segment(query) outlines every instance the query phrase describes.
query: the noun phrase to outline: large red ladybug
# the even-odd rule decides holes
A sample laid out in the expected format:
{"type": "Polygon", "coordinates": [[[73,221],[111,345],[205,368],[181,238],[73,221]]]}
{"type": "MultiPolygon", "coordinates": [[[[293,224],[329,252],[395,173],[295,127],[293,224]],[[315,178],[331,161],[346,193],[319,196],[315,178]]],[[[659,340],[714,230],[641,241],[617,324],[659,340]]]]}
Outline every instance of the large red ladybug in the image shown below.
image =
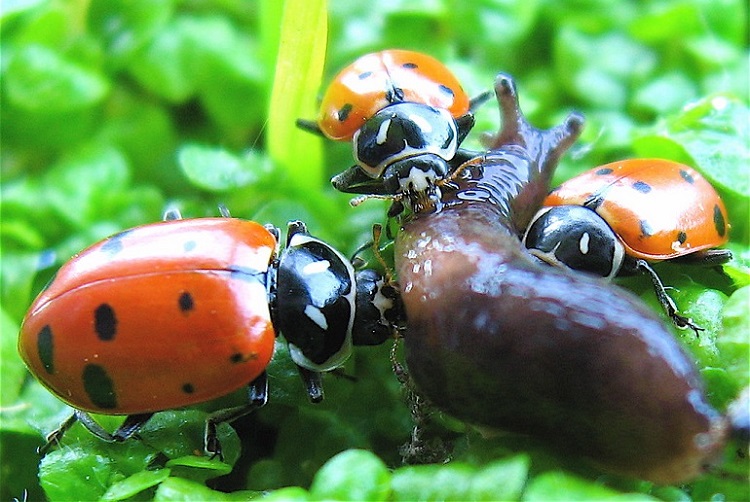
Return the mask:
{"type": "Polygon", "coordinates": [[[221,447],[215,435],[216,424],[241,417],[267,402],[266,368],[272,358],[276,333],[283,334],[313,402],[323,399],[319,373],[336,368],[348,358],[353,344],[376,344],[389,337],[400,305],[394,289],[375,271],[368,269],[355,273],[350,261],[329,245],[309,235],[303,222],[290,222],[285,249],[278,255],[278,229],[242,219],[226,218],[173,219],[123,231],[80,252],[61,268],[54,279],[32,304],[22,324],[18,351],[34,376],[55,395],[78,411],[47,439],[46,451],[78,419],[93,433],[104,440],[123,440],[129,437],[157,411],[208,401],[249,384],[249,403],[242,407],[219,411],[207,418],[205,451],[221,458],[221,447]],[[110,436],[87,413],[129,416],[121,427],[110,436]]]}
{"type": "Polygon", "coordinates": [[[547,262],[611,278],[619,274],[640,272],[648,274],[652,281],[659,301],[677,326],[701,330],[688,319],[679,315],[673,302],[667,294],[658,276],[648,263],[679,258],[699,263],[720,264],[732,259],[729,251],[715,248],[727,242],[729,227],[725,206],[714,188],[694,169],[673,161],[658,159],[629,159],[594,168],[564,183],[552,191],[526,231],[523,244],[536,256],[547,262]]]}

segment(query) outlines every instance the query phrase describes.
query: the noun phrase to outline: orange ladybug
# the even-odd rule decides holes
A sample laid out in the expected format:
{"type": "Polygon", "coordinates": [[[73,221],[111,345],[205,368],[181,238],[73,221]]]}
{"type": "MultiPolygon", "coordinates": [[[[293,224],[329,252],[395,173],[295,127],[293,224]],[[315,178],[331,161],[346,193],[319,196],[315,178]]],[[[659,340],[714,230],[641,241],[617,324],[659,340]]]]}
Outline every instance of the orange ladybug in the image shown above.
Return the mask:
{"type": "Polygon", "coordinates": [[[215,412],[207,419],[205,450],[214,457],[222,455],[215,426],[245,415],[266,403],[268,391],[265,370],[272,358],[277,332],[285,336],[293,362],[298,366],[312,402],[323,399],[320,374],[344,364],[355,344],[369,345],[384,341],[392,332],[390,321],[399,305],[395,291],[375,270],[354,271],[352,264],[333,247],[309,235],[303,222],[289,223],[286,247],[280,254],[277,228],[230,217],[186,219],[170,214],[170,220],[123,231],[92,246],[73,257],[32,304],[24,320],[19,339],[19,353],[33,375],[56,396],[78,411],[50,435],[42,452],[54,444],[78,420],[99,438],[109,441],[128,439],[156,412],[208,401],[249,385],[248,405],[215,412]],[[129,416],[117,431],[109,435],[87,413],[129,416]]]}
{"type": "Polygon", "coordinates": [[[728,242],[729,224],[726,209],[717,192],[705,178],[689,166],[663,159],[628,159],[594,168],[564,183],[552,191],[526,230],[523,243],[536,256],[547,262],[611,278],[622,273],[644,272],[650,276],[660,302],[677,326],[701,330],[688,319],[681,317],[649,263],[679,258],[706,264],[723,264],[732,258],[728,250],[714,249],[728,242]]]}
{"type": "Polygon", "coordinates": [[[334,140],[350,140],[369,118],[382,109],[397,102],[408,102],[419,103],[446,110],[456,119],[469,113],[470,100],[455,76],[441,62],[430,56],[413,51],[392,49],[364,55],[342,70],[329,85],[321,104],[318,123],[321,132],[327,137],[334,140]]]}

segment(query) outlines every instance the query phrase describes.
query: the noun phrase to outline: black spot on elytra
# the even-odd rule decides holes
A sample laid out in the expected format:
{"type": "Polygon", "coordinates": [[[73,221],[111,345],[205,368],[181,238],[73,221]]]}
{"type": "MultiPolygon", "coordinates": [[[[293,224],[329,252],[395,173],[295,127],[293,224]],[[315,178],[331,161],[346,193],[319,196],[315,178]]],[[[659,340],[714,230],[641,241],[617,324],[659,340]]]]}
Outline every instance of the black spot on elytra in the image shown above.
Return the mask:
{"type": "Polygon", "coordinates": [[[194,391],[195,390],[193,385],[189,383],[185,383],[182,387],[182,391],[187,394],[192,394],[194,391]]]}
{"type": "Polygon", "coordinates": [[[677,236],[677,240],[680,244],[684,244],[687,240],[687,236],[685,232],[681,231],[679,231],[677,236]]]}
{"type": "Polygon", "coordinates": [[[645,182],[641,181],[635,181],[637,182],[633,183],[632,187],[639,192],[644,193],[648,193],[653,189],[650,185],[645,182]]]}
{"type": "Polygon", "coordinates": [[[341,107],[343,108],[338,110],[337,115],[337,119],[341,122],[343,122],[347,120],[349,115],[353,108],[353,104],[348,103],[341,107]]]}
{"type": "Polygon", "coordinates": [[[194,309],[194,301],[192,295],[188,292],[183,292],[180,296],[178,300],[179,309],[182,313],[188,312],[194,309]]]}
{"type": "Polygon", "coordinates": [[[639,224],[642,236],[647,237],[653,235],[654,231],[652,226],[645,220],[640,220],[639,224]]]}
{"type": "Polygon", "coordinates": [[[117,401],[113,381],[102,366],[93,364],[89,364],[84,367],[82,376],[84,389],[92,403],[100,409],[113,409],[117,407],[117,401]]]}
{"type": "Polygon", "coordinates": [[[408,69],[414,69],[418,68],[418,65],[415,63],[411,62],[407,62],[402,64],[402,67],[408,69]]]}
{"type": "Polygon", "coordinates": [[[447,95],[451,97],[454,97],[455,95],[454,91],[449,87],[441,84],[439,87],[440,91],[447,95]]]}
{"type": "Polygon", "coordinates": [[[183,245],[183,248],[185,252],[190,252],[194,250],[197,246],[197,242],[194,240],[188,240],[190,241],[186,241],[183,245]]]}
{"type": "Polygon", "coordinates": [[[38,355],[47,373],[50,374],[54,373],[54,340],[53,333],[49,325],[45,325],[39,332],[37,335],[37,349],[38,355]]]}
{"type": "Polygon", "coordinates": [[[602,168],[595,171],[596,176],[597,175],[607,175],[612,173],[613,171],[613,169],[609,168],[602,168]]]}
{"type": "Polygon", "coordinates": [[[367,71],[359,74],[358,77],[360,80],[364,80],[368,78],[372,75],[373,72],[371,71],[367,71]]]}
{"type": "Polygon", "coordinates": [[[719,206],[715,204],[714,208],[713,219],[716,230],[719,236],[722,237],[726,234],[726,222],[719,206]]]}
{"type": "Polygon", "coordinates": [[[230,356],[230,362],[234,364],[240,363],[244,361],[244,356],[240,353],[235,353],[230,356]]]}
{"type": "Polygon", "coordinates": [[[680,176],[687,182],[691,184],[693,184],[695,180],[693,176],[687,171],[680,168],[679,172],[680,176]]]}
{"type": "Polygon", "coordinates": [[[100,249],[104,252],[111,255],[115,255],[120,252],[123,248],[123,244],[122,242],[123,238],[133,231],[133,229],[128,229],[114,235],[108,238],[102,245],[100,249]]]}
{"type": "Polygon", "coordinates": [[[117,329],[117,321],[114,309],[109,305],[104,303],[97,307],[94,313],[95,321],[94,328],[99,339],[103,341],[110,341],[114,339],[117,329]]]}

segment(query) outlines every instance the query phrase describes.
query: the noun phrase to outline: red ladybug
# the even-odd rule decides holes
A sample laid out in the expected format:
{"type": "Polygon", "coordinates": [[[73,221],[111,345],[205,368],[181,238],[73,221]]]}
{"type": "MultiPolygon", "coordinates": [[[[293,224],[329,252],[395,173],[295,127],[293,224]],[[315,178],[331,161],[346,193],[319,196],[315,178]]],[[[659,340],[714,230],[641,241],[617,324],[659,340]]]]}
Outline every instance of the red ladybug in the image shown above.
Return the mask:
{"type": "Polygon", "coordinates": [[[652,280],[660,302],[677,326],[701,330],[688,319],[677,314],[676,308],[649,263],[680,258],[710,264],[721,264],[732,258],[728,250],[715,249],[728,241],[729,226],[726,209],[715,189],[694,169],[672,161],[657,159],[629,159],[594,168],[564,183],[552,191],[526,231],[524,244],[533,254],[546,262],[592,273],[608,278],[624,273],[645,272],[652,280]]]}
{"type": "Polygon", "coordinates": [[[456,119],[469,113],[470,100],[455,76],[439,61],[428,55],[406,50],[385,50],[362,56],[338,73],[327,89],[321,104],[318,123],[321,132],[327,137],[334,140],[350,140],[368,119],[387,106],[399,102],[421,103],[439,109],[446,110],[456,119]]]}
{"type": "Polygon", "coordinates": [[[46,451],[78,419],[95,435],[108,441],[127,439],[157,411],[201,403],[229,393],[249,383],[249,403],[243,407],[218,411],[208,418],[206,426],[206,452],[221,457],[221,447],[215,435],[216,424],[241,417],[267,402],[266,368],[272,358],[276,334],[283,333],[313,401],[322,400],[320,373],[336,368],[348,358],[353,344],[375,344],[389,337],[398,303],[394,290],[374,270],[356,272],[346,258],[329,245],[309,235],[303,222],[290,222],[285,250],[278,256],[278,229],[239,219],[223,218],[176,219],[126,230],[89,247],[70,260],[32,304],[22,324],[18,350],[33,375],[55,395],[78,411],[47,439],[46,451]],[[110,436],[86,412],[129,416],[121,427],[110,436]]]}

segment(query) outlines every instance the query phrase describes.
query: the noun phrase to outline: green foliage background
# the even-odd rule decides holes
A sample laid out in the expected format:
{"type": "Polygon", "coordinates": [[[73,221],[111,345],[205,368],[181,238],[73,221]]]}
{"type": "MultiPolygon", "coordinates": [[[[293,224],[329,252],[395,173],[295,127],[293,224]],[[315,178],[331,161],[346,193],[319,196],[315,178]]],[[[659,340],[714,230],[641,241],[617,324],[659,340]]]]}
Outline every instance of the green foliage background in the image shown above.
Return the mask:
{"type": "MultiPolygon", "coordinates": [[[[217,215],[217,203],[225,203],[235,216],[282,225],[289,219],[305,219],[312,231],[349,254],[369,239],[372,223],[384,221],[385,204],[372,200],[355,209],[329,187],[328,177],[352,164],[350,148],[296,131],[294,117],[313,118],[318,95],[336,72],[364,52],[395,47],[426,51],[452,67],[471,95],[490,88],[498,70],[516,76],[523,107],[535,125],[551,126],[573,108],[586,113],[585,135],[561,166],[557,182],[593,166],[631,156],[661,156],[694,165],[715,184],[729,206],[735,260],[722,276],[709,271],[666,265],[661,271],[682,310],[707,329],[698,340],[689,333],[675,333],[692,352],[708,384],[710,398],[721,410],[748,381],[750,276],[747,4],[741,0],[667,0],[611,2],[607,0],[356,0],[286,0],[9,0],[2,4],[0,60],[2,158],[1,261],[0,499],[42,500],[228,500],[253,498],[410,500],[415,499],[629,499],[702,500],[721,493],[728,500],[748,500],[747,463],[728,448],[723,471],[682,487],[664,487],[601,475],[578,460],[560,458],[532,440],[512,437],[485,440],[472,430],[445,417],[442,424],[458,445],[452,463],[401,468],[398,447],[408,439],[412,423],[387,359],[389,347],[359,349],[345,371],[357,379],[326,378],[327,401],[318,406],[309,405],[281,344],[271,368],[272,403],[247,419],[221,429],[228,463],[209,462],[199,456],[205,411],[242,402],[242,392],[197,409],[161,412],[142,430],[142,441],[111,445],[99,442],[76,425],[59,449],[40,460],[33,451],[69,411],[29,377],[16,352],[16,336],[26,308],[57,267],[83,247],[124,228],[157,220],[166,207],[178,206],[187,217],[217,215]]],[[[478,148],[479,132],[497,129],[497,111],[489,104],[482,109],[468,145],[478,148]]],[[[654,304],[648,283],[638,278],[622,282],[654,304]]],[[[116,428],[119,418],[100,417],[105,427],[116,428]]]]}

